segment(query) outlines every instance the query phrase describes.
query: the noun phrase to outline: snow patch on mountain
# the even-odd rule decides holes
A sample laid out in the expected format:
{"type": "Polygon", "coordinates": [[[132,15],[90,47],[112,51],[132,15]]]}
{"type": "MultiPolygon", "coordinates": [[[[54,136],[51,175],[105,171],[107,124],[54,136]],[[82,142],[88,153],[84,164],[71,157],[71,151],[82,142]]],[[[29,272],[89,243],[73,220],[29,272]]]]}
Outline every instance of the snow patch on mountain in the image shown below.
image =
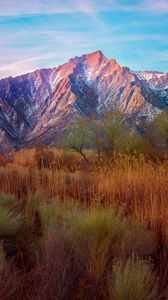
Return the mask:
{"type": "Polygon", "coordinates": [[[62,133],[70,123],[75,121],[78,116],[87,116],[96,113],[101,116],[104,112],[117,110],[125,113],[135,123],[142,118],[152,118],[168,107],[168,74],[159,72],[134,72],[126,67],[121,67],[114,59],[108,60],[100,50],[96,52],[71,59],[66,63],[56,68],[39,70],[32,73],[14,78],[8,78],[0,81],[0,152],[7,147],[11,147],[34,146],[47,143],[52,145],[56,144],[59,138],[62,133]]]}
{"type": "Polygon", "coordinates": [[[144,80],[149,81],[152,79],[157,79],[165,75],[165,73],[161,72],[152,72],[146,71],[148,72],[133,72],[133,74],[137,75],[137,76],[140,80],[144,80]]]}

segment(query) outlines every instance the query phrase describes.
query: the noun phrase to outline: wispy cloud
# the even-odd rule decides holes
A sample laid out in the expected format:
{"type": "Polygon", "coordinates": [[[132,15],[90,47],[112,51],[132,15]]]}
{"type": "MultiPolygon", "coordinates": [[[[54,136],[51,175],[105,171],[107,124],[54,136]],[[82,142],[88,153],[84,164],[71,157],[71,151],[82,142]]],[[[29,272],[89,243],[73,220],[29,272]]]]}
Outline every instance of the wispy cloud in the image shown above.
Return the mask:
{"type": "MultiPolygon", "coordinates": [[[[14,77],[19,75],[24,74],[31,72],[32,72],[43,67],[45,67],[49,68],[50,66],[50,61],[54,59],[56,59],[58,53],[56,51],[53,53],[49,52],[43,55],[35,56],[28,56],[27,54],[27,57],[23,59],[19,59],[19,54],[17,53],[18,54],[15,53],[11,58],[9,54],[8,60],[15,61],[14,63],[12,62],[5,61],[1,66],[0,69],[0,78],[5,78],[9,76],[13,76],[14,77]]],[[[59,55],[58,57],[58,61],[60,59],[59,55]]],[[[64,53],[64,51],[62,55],[66,54],[64,53]]],[[[1,65],[1,60],[0,63],[1,65]]]]}
{"type": "MultiPolygon", "coordinates": [[[[107,56],[116,58],[122,64],[127,65],[134,69],[136,68],[140,69],[142,64],[152,69],[154,62],[154,58],[161,66],[162,70],[167,68],[162,63],[163,61],[162,54],[152,56],[152,49],[159,53],[163,53],[168,45],[168,32],[166,32],[166,27],[168,23],[164,14],[168,12],[168,0],[159,0],[155,3],[154,0],[137,0],[135,1],[125,0],[26,0],[0,0],[0,30],[1,34],[0,45],[0,78],[9,76],[10,75],[14,76],[25,73],[44,67],[52,67],[65,62],[68,58],[101,49],[107,56]],[[148,57],[146,55],[148,48],[150,53],[148,57]]],[[[163,57],[167,57],[165,51],[163,57]]]]}
{"type": "Polygon", "coordinates": [[[122,0],[64,0],[66,1],[60,0],[35,0],[31,1],[21,0],[0,0],[0,5],[3,9],[0,10],[0,17],[12,17],[29,15],[46,14],[44,15],[51,14],[66,14],[83,13],[94,16],[99,12],[120,10],[123,11],[135,11],[144,12],[144,11],[157,13],[162,12],[168,12],[168,0],[161,0],[157,1],[151,0],[138,0],[133,2],[129,1],[124,1],[124,5],[122,0]]]}
{"type": "Polygon", "coordinates": [[[144,6],[146,9],[150,9],[151,11],[160,12],[168,12],[168,0],[160,0],[156,1],[152,0],[144,0],[144,6]]]}
{"type": "MultiPolygon", "coordinates": [[[[131,45],[139,43],[139,45],[143,42],[161,42],[168,38],[168,36],[157,34],[115,34],[109,35],[109,33],[99,32],[75,32],[51,30],[40,31],[40,29],[36,32],[30,31],[26,32],[26,38],[28,41],[34,40],[41,35],[43,39],[42,38],[40,45],[35,45],[31,48],[18,47],[18,48],[13,47],[14,43],[21,45],[27,43],[24,37],[25,31],[16,33],[14,37],[12,33],[6,39],[6,43],[8,43],[8,48],[11,49],[4,58],[4,48],[3,44],[5,40],[0,41],[0,79],[9,76],[16,76],[20,74],[27,73],[43,67],[53,67],[65,62],[67,60],[72,57],[100,49],[109,47],[111,48],[111,56],[115,58],[117,51],[124,51],[125,45],[131,45]]],[[[158,61],[162,59],[161,56],[155,57],[158,61]]]]}
{"type": "Polygon", "coordinates": [[[52,0],[48,1],[44,0],[35,0],[31,1],[17,0],[1,0],[0,4],[3,9],[0,10],[0,16],[19,16],[23,15],[44,14],[48,14],[75,13],[79,12],[86,13],[93,13],[99,11],[108,10],[111,6],[112,8],[113,4],[117,2],[116,0],[103,0],[105,1],[99,0],[64,0],[66,1],[58,0],[52,0]]]}
{"type": "Polygon", "coordinates": [[[11,76],[16,76],[23,73],[23,70],[25,70],[25,73],[30,72],[31,72],[37,68],[38,64],[38,63],[40,60],[46,58],[44,57],[32,57],[22,60],[14,62],[16,63],[12,63],[2,66],[4,67],[0,67],[0,77],[3,78],[4,78],[10,73],[11,76]]]}
{"type": "Polygon", "coordinates": [[[93,50],[97,50],[94,47],[93,35],[89,33],[78,32],[60,31],[41,31],[39,30],[35,32],[31,31],[24,32],[26,31],[18,32],[13,37],[13,33],[8,33],[7,37],[0,41],[0,78],[4,78],[9,76],[16,76],[21,74],[30,72],[37,69],[45,67],[47,68],[56,66],[59,64],[63,63],[70,58],[77,55],[81,55],[88,52],[88,48],[93,47],[93,50]],[[26,47],[32,40],[36,40],[38,43],[31,47],[26,47]],[[6,55],[4,55],[5,49],[8,49],[6,55]]]}

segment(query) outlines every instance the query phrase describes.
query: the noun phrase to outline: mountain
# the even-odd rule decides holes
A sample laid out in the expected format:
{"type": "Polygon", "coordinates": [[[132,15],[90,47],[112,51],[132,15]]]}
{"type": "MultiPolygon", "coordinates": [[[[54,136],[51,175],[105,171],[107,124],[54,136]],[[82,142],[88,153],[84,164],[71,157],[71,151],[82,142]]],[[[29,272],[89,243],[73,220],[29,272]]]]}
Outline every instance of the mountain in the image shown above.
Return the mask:
{"type": "Polygon", "coordinates": [[[15,78],[10,77],[5,79],[0,79],[0,152],[5,152],[14,148],[27,147],[43,144],[56,144],[64,129],[80,115],[89,115],[95,113],[101,115],[106,111],[115,110],[123,111],[133,123],[142,118],[151,118],[162,111],[168,109],[168,73],[150,72],[136,72],[132,71],[127,67],[121,67],[114,59],[108,60],[100,50],[96,52],[71,59],[66,63],[56,68],[39,70],[28,74],[19,76],[15,78]]]}
{"type": "Polygon", "coordinates": [[[140,80],[144,82],[144,84],[148,85],[150,89],[154,92],[155,95],[159,97],[159,99],[163,100],[163,103],[167,105],[168,105],[168,73],[158,72],[134,72],[138,77],[140,80]]]}

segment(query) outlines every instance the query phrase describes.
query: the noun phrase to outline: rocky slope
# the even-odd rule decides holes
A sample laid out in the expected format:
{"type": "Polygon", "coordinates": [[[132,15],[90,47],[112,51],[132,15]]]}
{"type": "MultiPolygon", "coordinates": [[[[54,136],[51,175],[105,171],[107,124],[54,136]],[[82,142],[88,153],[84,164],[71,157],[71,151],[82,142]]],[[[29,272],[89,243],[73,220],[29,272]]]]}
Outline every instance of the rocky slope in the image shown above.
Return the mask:
{"type": "Polygon", "coordinates": [[[39,70],[32,73],[13,78],[11,77],[0,80],[0,152],[5,152],[10,149],[26,146],[33,146],[43,144],[56,144],[59,139],[60,135],[70,122],[72,122],[80,115],[87,115],[95,113],[102,115],[105,111],[114,110],[119,110],[124,112],[134,122],[140,118],[150,118],[168,108],[168,74],[153,72],[133,72],[129,68],[120,66],[114,59],[109,60],[103,55],[101,50],[93,53],[71,59],[66,63],[56,68],[39,70]]]}
{"type": "Polygon", "coordinates": [[[145,84],[150,87],[150,88],[154,93],[155,95],[159,97],[159,99],[163,100],[163,104],[166,105],[164,104],[168,105],[168,73],[156,72],[135,72],[135,73],[141,81],[145,84]]]}

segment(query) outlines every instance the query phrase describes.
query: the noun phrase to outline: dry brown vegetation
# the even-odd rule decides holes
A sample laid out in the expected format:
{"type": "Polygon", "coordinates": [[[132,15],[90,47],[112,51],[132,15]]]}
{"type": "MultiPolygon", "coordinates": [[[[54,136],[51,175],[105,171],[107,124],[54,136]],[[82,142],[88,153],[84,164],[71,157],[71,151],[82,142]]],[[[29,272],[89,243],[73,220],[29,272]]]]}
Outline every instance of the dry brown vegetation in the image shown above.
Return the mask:
{"type": "Polygon", "coordinates": [[[57,149],[42,148],[37,150],[21,150],[10,158],[0,157],[0,236],[1,242],[0,261],[0,299],[37,300],[57,299],[74,300],[78,299],[145,300],[168,299],[168,197],[168,159],[147,158],[143,155],[136,156],[132,155],[117,154],[112,158],[101,158],[97,159],[93,151],[87,151],[88,163],[77,154],[57,149]]]}

